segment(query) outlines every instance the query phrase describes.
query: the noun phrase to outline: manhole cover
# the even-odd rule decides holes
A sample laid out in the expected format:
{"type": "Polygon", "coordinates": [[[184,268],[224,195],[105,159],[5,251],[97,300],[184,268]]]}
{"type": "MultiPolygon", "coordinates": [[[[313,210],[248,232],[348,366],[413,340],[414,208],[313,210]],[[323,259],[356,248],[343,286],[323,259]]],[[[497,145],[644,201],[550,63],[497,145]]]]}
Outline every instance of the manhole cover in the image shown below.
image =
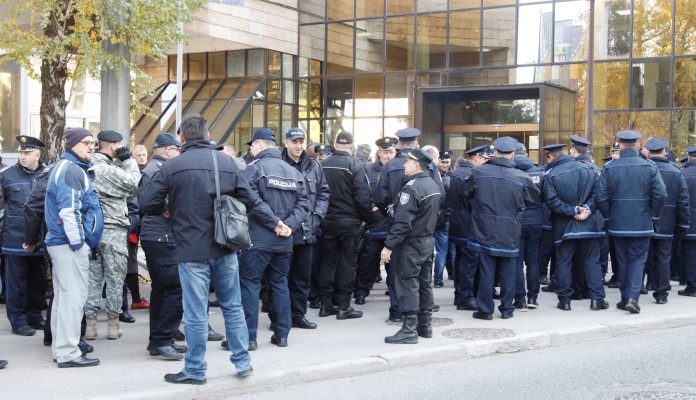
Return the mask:
{"type": "Polygon", "coordinates": [[[508,329],[475,328],[463,328],[461,329],[457,329],[447,330],[442,333],[445,337],[456,339],[472,340],[485,340],[506,338],[515,336],[515,331],[508,329]]]}
{"type": "MultiPolygon", "coordinates": [[[[453,324],[453,320],[449,318],[432,318],[431,323],[433,327],[437,327],[442,326],[451,325],[453,324]]],[[[388,320],[384,321],[389,325],[396,326],[401,326],[403,322],[396,322],[388,320]]]]}
{"type": "Polygon", "coordinates": [[[615,400],[687,400],[691,400],[696,399],[696,393],[685,393],[662,391],[643,391],[641,392],[633,392],[624,394],[616,397],[615,400]]]}

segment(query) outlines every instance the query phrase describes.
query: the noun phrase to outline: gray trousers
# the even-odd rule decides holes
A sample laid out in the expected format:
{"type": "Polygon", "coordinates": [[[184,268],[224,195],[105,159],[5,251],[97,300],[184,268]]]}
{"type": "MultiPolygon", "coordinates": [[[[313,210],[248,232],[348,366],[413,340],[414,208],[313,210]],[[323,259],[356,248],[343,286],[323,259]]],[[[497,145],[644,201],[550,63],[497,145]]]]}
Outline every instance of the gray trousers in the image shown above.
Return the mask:
{"type": "Polygon", "coordinates": [[[58,363],[71,361],[81,356],[81,352],[78,346],[81,333],[81,323],[83,315],[83,308],[87,299],[88,291],[89,259],[89,250],[87,245],[76,251],[71,250],[68,245],[47,247],[52,263],[52,269],[54,298],[51,312],[52,348],[53,356],[58,363]]]}

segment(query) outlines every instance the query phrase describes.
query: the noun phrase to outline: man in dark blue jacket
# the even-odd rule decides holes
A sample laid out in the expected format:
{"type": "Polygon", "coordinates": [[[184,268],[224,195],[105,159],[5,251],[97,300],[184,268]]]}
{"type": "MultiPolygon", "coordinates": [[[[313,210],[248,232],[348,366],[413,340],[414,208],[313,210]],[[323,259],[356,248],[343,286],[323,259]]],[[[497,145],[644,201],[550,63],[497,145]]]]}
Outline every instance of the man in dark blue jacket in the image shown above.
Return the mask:
{"type": "Polygon", "coordinates": [[[686,288],[678,291],[678,295],[696,297],[696,146],[691,146],[687,149],[688,157],[683,167],[683,171],[687,185],[690,205],[690,218],[689,229],[682,234],[682,243],[680,256],[683,260],[684,275],[680,275],[680,279],[686,280],[686,288]]]}
{"type": "MultiPolygon", "coordinates": [[[[365,299],[369,294],[372,286],[380,273],[380,253],[388,233],[389,223],[386,213],[375,206],[372,211],[372,221],[368,224],[365,236],[365,241],[358,257],[358,262],[354,295],[356,304],[360,305],[365,304],[365,299]]],[[[366,170],[374,201],[374,194],[384,165],[396,156],[396,146],[398,139],[394,137],[379,138],[375,143],[378,147],[377,154],[377,162],[366,163],[366,170]]],[[[384,269],[389,269],[387,264],[384,269]]]]}
{"type": "Polygon", "coordinates": [[[24,206],[32,187],[32,182],[44,169],[41,153],[45,146],[41,140],[28,136],[17,136],[19,157],[17,164],[0,173],[0,188],[5,204],[2,228],[2,251],[6,272],[6,307],[13,334],[24,336],[32,336],[36,329],[43,329],[45,324],[41,309],[45,304],[46,280],[46,265],[41,248],[35,248],[29,251],[23,247],[24,239],[24,206]]]}
{"type": "Polygon", "coordinates": [[[494,283],[497,272],[500,278],[501,290],[501,304],[499,308],[503,319],[512,318],[514,309],[513,302],[515,291],[515,260],[519,253],[519,241],[521,233],[520,217],[526,206],[538,201],[540,194],[529,175],[517,169],[513,159],[518,142],[510,137],[502,137],[494,141],[495,156],[486,163],[473,169],[469,177],[465,179],[463,193],[471,205],[471,233],[469,246],[479,251],[480,282],[477,299],[479,311],[474,312],[473,317],[478,319],[491,320],[494,306],[493,297],[494,283]]]}
{"type": "MultiPolygon", "coordinates": [[[[524,311],[528,308],[538,308],[537,298],[540,290],[539,277],[539,253],[542,230],[542,217],[541,198],[536,202],[527,206],[522,214],[521,223],[521,235],[519,247],[519,255],[516,259],[516,286],[514,306],[518,310],[524,311]],[[524,270],[524,263],[527,267],[526,280],[524,270]]],[[[534,165],[532,161],[527,155],[527,150],[521,142],[515,152],[514,161],[518,169],[529,175],[539,191],[542,187],[544,169],[534,165]]]]}
{"type": "Polygon", "coordinates": [[[595,205],[594,196],[598,175],[591,166],[575,160],[564,152],[565,144],[553,144],[544,147],[549,167],[544,179],[544,199],[550,211],[555,243],[557,267],[553,279],[553,284],[559,300],[557,307],[568,312],[571,308],[570,304],[572,293],[572,270],[574,262],[581,265],[584,277],[591,295],[591,309],[600,310],[608,308],[608,303],[604,300],[605,294],[601,279],[601,267],[599,263],[599,238],[605,234],[601,228],[602,221],[595,205]]]}
{"type": "Polygon", "coordinates": [[[653,296],[658,304],[663,304],[667,303],[668,292],[670,288],[670,267],[672,251],[672,244],[675,233],[687,231],[690,227],[689,195],[683,172],[667,160],[665,150],[667,143],[663,138],[655,137],[646,141],[644,147],[649,153],[650,160],[656,164],[666,188],[667,197],[665,198],[664,207],[655,228],[655,233],[651,240],[645,270],[648,282],[654,290],[653,296]]]}
{"type": "MultiPolygon", "coordinates": [[[[399,144],[400,151],[397,157],[386,163],[382,170],[377,187],[374,193],[375,204],[381,211],[385,212],[397,202],[399,194],[406,181],[404,170],[404,166],[409,152],[418,147],[418,138],[421,134],[421,131],[415,128],[406,128],[398,130],[395,134],[399,140],[399,144]]],[[[394,286],[395,283],[394,266],[390,265],[387,271],[387,284],[389,291],[390,298],[389,319],[393,321],[400,321],[402,316],[398,308],[398,302],[394,286]]],[[[443,184],[435,164],[431,164],[428,168],[428,174],[439,186],[443,199],[446,194],[443,184]]]]}
{"type": "Polygon", "coordinates": [[[185,333],[188,346],[183,370],[175,374],[165,374],[165,380],[170,383],[181,384],[205,384],[207,365],[205,361],[205,354],[208,337],[208,300],[210,284],[212,283],[225,320],[227,340],[232,354],[229,359],[235,366],[238,376],[246,376],[252,373],[248,349],[249,338],[240,297],[239,266],[236,253],[216,243],[214,239],[214,201],[216,197],[213,157],[217,158],[221,194],[233,196],[244,204],[251,214],[262,202],[252,191],[232,158],[211,148],[207,121],[198,114],[185,116],[181,123],[180,138],[183,144],[180,155],[164,163],[152,182],[152,188],[147,194],[141,193],[139,200],[141,209],[145,214],[169,216],[176,243],[176,251],[183,294],[185,333]]]}
{"type": "Polygon", "coordinates": [[[478,251],[467,246],[470,239],[471,211],[470,204],[465,198],[463,193],[465,180],[474,168],[480,166],[486,162],[483,152],[488,145],[483,145],[472,148],[465,152],[467,159],[459,164],[458,168],[453,172],[450,187],[450,195],[447,199],[448,205],[451,209],[449,238],[456,244],[456,264],[454,301],[458,310],[478,311],[478,305],[476,301],[477,289],[478,251]]]}
{"type": "Polygon", "coordinates": [[[362,317],[362,311],[354,310],[349,304],[353,292],[357,268],[358,242],[361,235],[363,223],[371,223],[373,206],[371,193],[364,163],[352,157],[353,137],[351,133],[345,131],[338,134],[335,140],[335,150],[332,155],[321,162],[330,192],[329,204],[326,216],[321,226],[323,234],[321,241],[322,262],[319,271],[319,279],[321,295],[320,318],[335,315],[337,319],[342,320],[362,317]],[[332,305],[332,298],[335,294],[338,301],[338,309],[332,305]]]}
{"type": "Polygon", "coordinates": [[[285,148],[282,153],[283,159],[294,168],[303,176],[309,202],[309,211],[300,228],[293,232],[292,258],[288,275],[288,285],[290,296],[290,303],[293,327],[305,329],[315,329],[317,325],[307,320],[305,316],[307,311],[307,301],[309,296],[312,267],[314,263],[313,256],[316,252],[317,235],[320,225],[326,214],[329,198],[329,188],[324,176],[323,169],[317,161],[311,159],[305,150],[306,133],[300,128],[291,128],[285,135],[284,144],[285,148]]]}
{"type": "Polygon", "coordinates": [[[659,219],[666,195],[665,186],[654,162],[639,157],[637,141],[643,135],[636,131],[622,131],[617,134],[621,148],[620,157],[605,166],[600,178],[596,201],[603,215],[608,221],[608,234],[613,237],[619,269],[621,298],[616,307],[633,313],[640,313],[639,299],[644,267],[647,257],[650,240],[654,233],[654,225],[659,219]]]}
{"type": "Polygon", "coordinates": [[[270,288],[269,299],[272,318],[274,322],[274,332],[270,342],[280,347],[286,347],[292,319],[287,275],[290,267],[294,232],[301,231],[309,210],[309,201],[302,174],[282,159],[281,152],[275,147],[275,139],[271,130],[266,128],[256,130],[253,137],[247,144],[251,146],[251,153],[256,159],[246,167],[243,173],[252,191],[258,194],[263,202],[250,211],[250,235],[253,247],[240,253],[240,275],[243,305],[249,333],[250,348],[255,349],[257,340],[259,295],[262,277],[266,277],[270,288]]]}

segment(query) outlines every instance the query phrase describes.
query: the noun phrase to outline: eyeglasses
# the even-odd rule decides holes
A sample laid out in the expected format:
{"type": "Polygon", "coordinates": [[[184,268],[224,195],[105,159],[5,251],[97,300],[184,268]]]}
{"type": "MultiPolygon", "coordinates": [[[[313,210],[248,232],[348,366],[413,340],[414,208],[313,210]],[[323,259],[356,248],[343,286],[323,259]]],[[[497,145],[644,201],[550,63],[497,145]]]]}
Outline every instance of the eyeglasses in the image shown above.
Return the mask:
{"type": "Polygon", "coordinates": [[[88,147],[92,147],[96,146],[97,141],[91,140],[85,140],[78,142],[85,145],[88,147]]]}
{"type": "Polygon", "coordinates": [[[172,150],[180,153],[181,152],[180,148],[176,146],[171,146],[173,147],[167,147],[166,150],[172,150]]]}

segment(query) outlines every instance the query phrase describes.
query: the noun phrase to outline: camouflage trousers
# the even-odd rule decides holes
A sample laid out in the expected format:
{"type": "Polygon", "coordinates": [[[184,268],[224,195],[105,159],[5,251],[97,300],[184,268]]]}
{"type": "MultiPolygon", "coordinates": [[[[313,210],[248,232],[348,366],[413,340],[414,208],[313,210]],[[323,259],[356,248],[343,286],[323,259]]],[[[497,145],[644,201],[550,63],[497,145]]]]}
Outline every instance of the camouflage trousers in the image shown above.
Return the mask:
{"type": "Polygon", "coordinates": [[[96,253],[92,255],[89,266],[88,297],[84,308],[85,314],[88,318],[96,317],[101,304],[102,291],[106,282],[106,314],[111,317],[118,316],[121,312],[123,285],[127,269],[128,256],[127,241],[127,227],[123,227],[105,224],[102,237],[96,253]]]}

